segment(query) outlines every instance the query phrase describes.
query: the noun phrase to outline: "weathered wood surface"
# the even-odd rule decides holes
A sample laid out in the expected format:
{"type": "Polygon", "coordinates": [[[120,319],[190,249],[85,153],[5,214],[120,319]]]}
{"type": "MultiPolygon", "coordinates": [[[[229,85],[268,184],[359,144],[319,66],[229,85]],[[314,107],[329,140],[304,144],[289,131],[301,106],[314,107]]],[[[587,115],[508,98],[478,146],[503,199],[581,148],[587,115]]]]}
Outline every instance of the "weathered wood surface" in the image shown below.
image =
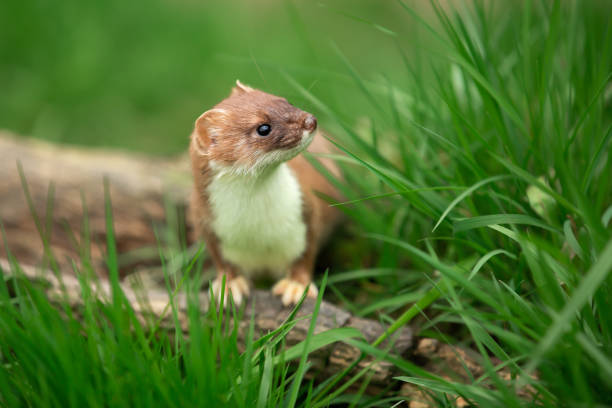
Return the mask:
{"type": "MultiPolygon", "coordinates": [[[[49,235],[51,248],[59,264],[69,301],[77,308],[81,303],[79,282],[72,272],[71,259],[78,262],[84,213],[82,208],[87,208],[92,244],[89,248],[95,269],[104,277],[105,227],[103,178],[109,181],[117,246],[120,253],[144,247],[156,247],[153,223],[163,223],[165,218],[164,199],[169,199],[174,205],[185,206],[191,185],[187,157],[179,157],[173,160],[145,157],[134,154],[60,146],[38,141],[16,138],[0,132],[0,219],[5,229],[8,248],[20,263],[29,279],[45,281],[48,295],[53,299],[64,298],[57,278],[50,272],[39,272],[43,253],[42,242],[27,201],[17,163],[19,162],[24,174],[35,212],[40,219],[44,233],[49,235]],[[46,218],[50,207],[53,211],[48,222],[46,218]],[[49,190],[53,199],[49,207],[49,190]]],[[[145,318],[149,316],[163,317],[162,324],[171,329],[174,324],[167,308],[169,298],[165,289],[154,283],[156,279],[146,275],[155,268],[145,269],[137,274],[145,284],[146,303],[138,302],[144,297],[129,285],[133,278],[125,279],[122,283],[123,289],[134,310],[145,318]]],[[[322,302],[315,333],[337,327],[355,327],[363,333],[366,340],[372,341],[386,329],[376,320],[358,318],[327,302],[322,302]]],[[[255,326],[257,333],[262,334],[277,328],[288,316],[290,309],[283,307],[279,299],[267,291],[254,290],[250,298],[255,308],[255,326]]],[[[333,373],[349,365],[359,354],[358,350],[346,344],[337,343],[315,353],[311,358],[317,373],[333,373]]],[[[412,331],[408,327],[395,336],[389,351],[397,355],[405,354],[412,344],[412,331]]],[[[372,365],[373,374],[372,385],[387,386],[392,375],[391,363],[377,362],[372,365]]],[[[309,325],[309,319],[299,321],[286,338],[289,346],[304,339],[309,325]]],[[[187,328],[185,293],[179,293],[176,299],[181,323],[187,328]]],[[[110,284],[103,278],[96,290],[100,298],[109,298],[110,284]]],[[[10,270],[6,257],[4,245],[0,245],[0,266],[6,271],[10,270]]],[[[298,316],[305,316],[312,312],[313,302],[307,299],[298,316]]],[[[207,292],[202,292],[200,302],[205,311],[209,304],[207,292]]],[[[245,332],[250,320],[249,314],[245,313],[241,333],[245,332]]],[[[365,359],[358,368],[371,364],[371,360],[365,359]]]]}
{"type": "MultiPolygon", "coordinates": [[[[185,204],[191,187],[188,161],[185,156],[171,160],[167,159],[144,157],[137,154],[98,149],[88,149],[56,145],[40,141],[14,137],[10,133],[0,132],[0,220],[5,228],[9,246],[13,255],[19,260],[28,264],[36,264],[40,260],[43,246],[28,204],[18,169],[18,162],[22,167],[35,210],[45,230],[48,209],[52,207],[52,216],[47,233],[50,237],[50,243],[58,262],[70,266],[69,259],[78,259],[78,252],[67,230],[67,226],[78,238],[82,230],[83,209],[87,208],[88,216],[93,244],[90,249],[93,261],[102,267],[105,237],[104,198],[104,177],[109,181],[118,251],[122,253],[148,246],[155,247],[154,223],[163,223],[165,216],[164,197],[180,206],[185,204]]],[[[0,257],[6,257],[4,246],[0,246],[0,257]]]]}

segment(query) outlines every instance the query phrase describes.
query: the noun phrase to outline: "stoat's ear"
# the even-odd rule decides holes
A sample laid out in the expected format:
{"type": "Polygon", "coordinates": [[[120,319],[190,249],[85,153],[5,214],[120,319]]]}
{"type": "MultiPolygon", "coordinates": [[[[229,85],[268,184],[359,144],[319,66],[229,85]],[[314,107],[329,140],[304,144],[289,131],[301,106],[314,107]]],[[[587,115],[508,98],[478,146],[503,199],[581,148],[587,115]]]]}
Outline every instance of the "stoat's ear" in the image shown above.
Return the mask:
{"type": "Polygon", "coordinates": [[[233,88],[230,96],[234,96],[246,93],[252,92],[254,89],[248,86],[241,83],[240,80],[236,80],[236,86],[233,88]]]}
{"type": "Polygon", "coordinates": [[[197,138],[198,148],[205,149],[212,143],[214,143],[215,139],[219,134],[228,118],[228,113],[223,109],[214,108],[216,109],[211,109],[203,113],[195,122],[195,134],[197,138]]]}

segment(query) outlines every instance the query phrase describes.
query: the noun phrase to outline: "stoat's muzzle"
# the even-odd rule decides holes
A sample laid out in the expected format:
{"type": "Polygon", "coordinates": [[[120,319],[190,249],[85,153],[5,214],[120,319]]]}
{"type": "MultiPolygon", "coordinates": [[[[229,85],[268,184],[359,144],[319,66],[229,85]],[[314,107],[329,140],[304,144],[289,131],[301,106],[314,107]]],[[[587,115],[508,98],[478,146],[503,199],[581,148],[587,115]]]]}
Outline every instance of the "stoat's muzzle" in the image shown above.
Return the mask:
{"type": "Polygon", "coordinates": [[[307,113],[305,118],[303,122],[304,129],[309,132],[311,133],[315,131],[317,127],[317,120],[315,116],[307,113]]]}

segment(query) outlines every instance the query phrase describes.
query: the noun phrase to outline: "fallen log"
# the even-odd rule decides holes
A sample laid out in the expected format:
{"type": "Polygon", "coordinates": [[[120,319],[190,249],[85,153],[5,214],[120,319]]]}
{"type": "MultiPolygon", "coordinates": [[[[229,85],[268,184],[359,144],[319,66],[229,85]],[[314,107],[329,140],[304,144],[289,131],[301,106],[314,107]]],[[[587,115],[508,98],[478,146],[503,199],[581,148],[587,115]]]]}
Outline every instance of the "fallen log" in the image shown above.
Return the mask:
{"type": "MultiPolygon", "coordinates": [[[[12,254],[21,262],[28,264],[36,264],[40,261],[43,250],[40,227],[48,237],[51,249],[60,265],[70,266],[71,259],[79,259],[79,249],[77,245],[82,237],[85,217],[88,221],[89,235],[93,245],[89,248],[92,260],[96,266],[103,268],[105,247],[104,179],[108,180],[113,212],[117,248],[120,255],[145,247],[157,247],[153,226],[164,222],[167,214],[164,199],[171,203],[170,208],[184,207],[191,187],[189,164],[186,156],[172,159],[146,157],[137,154],[98,149],[90,149],[56,145],[38,140],[18,138],[6,132],[0,132],[0,151],[2,155],[0,162],[0,221],[5,228],[8,246],[12,254]],[[39,226],[35,225],[35,214],[39,219],[39,226]]],[[[0,257],[6,258],[5,246],[0,246],[0,257]]],[[[122,272],[128,272],[134,265],[125,264],[122,272]]]]}
{"type": "MultiPolygon", "coordinates": [[[[143,157],[138,154],[60,146],[44,142],[19,138],[0,132],[0,149],[4,157],[0,162],[0,218],[5,231],[6,242],[0,246],[0,266],[6,274],[10,269],[5,248],[17,259],[27,278],[36,281],[43,281],[47,296],[56,301],[67,299],[75,308],[82,304],[80,284],[70,263],[81,259],[82,246],[91,241],[88,247],[94,268],[103,278],[95,289],[101,299],[109,299],[110,285],[104,273],[106,231],[103,178],[107,180],[111,197],[117,247],[120,254],[144,247],[156,248],[154,225],[165,221],[168,208],[185,206],[191,184],[187,157],[171,159],[143,157]],[[44,252],[41,236],[46,236],[62,276],[62,284],[48,268],[40,267],[44,252]],[[88,240],[83,235],[87,229],[90,235],[88,240]],[[165,205],[165,199],[172,205],[165,205]],[[88,227],[82,222],[88,220],[88,227]]],[[[140,266],[143,270],[122,281],[122,288],[134,311],[144,318],[155,316],[169,329],[175,327],[167,306],[170,300],[165,288],[155,284],[156,280],[151,278],[154,269],[140,266]],[[139,293],[130,282],[148,282],[139,293]],[[143,297],[148,301],[140,302],[143,297]]],[[[359,318],[325,301],[321,305],[315,333],[338,327],[355,327],[363,333],[365,340],[371,342],[384,332],[385,327],[376,320],[359,318]]],[[[268,291],[255,290],[249,301],[254,303],[256,334],[260,335],[275,329],[285,320],[291,311],[268,291]]],[[[330,374],[349,366],[359,355],[358,349],[343,343],[335,343],[311,355],[315,372],[330,374]]],[[[371,365],[373,387],[387,387],[393,375],[392,364],[365,358],[355,370],[371,365]]],[[[412,330],[405,328],[379,347],[399,356],[405,354],[412,344],[412,330]]],[[[305,339],[310,320],[303,319],[287,334],[287,344],[291,345],[305,339]]],[[[186,295],[180,292],[176,298],[181,325],[187,330],[186,295]]],[[[298,313],[298,318],[312,313],[314,302],[308,298],[298,313]]],[[[199,295],[204,314],[209,304],[208,294],[204,291],[199,295]]],[[[250,314],[245,312],[240,332],[244,336],[250,320],[250,314]]],[[[134,265],[123,266],[123,276],[135,270],[134,265]]]]}

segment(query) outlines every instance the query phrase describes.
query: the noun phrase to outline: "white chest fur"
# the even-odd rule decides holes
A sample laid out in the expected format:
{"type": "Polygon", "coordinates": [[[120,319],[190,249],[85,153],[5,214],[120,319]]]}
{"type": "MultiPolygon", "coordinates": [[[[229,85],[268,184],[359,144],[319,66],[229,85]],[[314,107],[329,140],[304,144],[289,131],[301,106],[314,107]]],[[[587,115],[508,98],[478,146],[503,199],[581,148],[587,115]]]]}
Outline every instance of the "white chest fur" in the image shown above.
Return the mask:
{"type": "Polygon", "coordinates": [[[224,258],[239,267],[245,272],[256,272],[266,270],[276,274],[285,273],[292,262],[302,254],[306,246],[306,226],[302,217],[302,196],[298,180],[287,165],[283,163],[269,175],[255,177],[251,175],[242,175],[222,172],[216,175],[208,188],[209,200],[213,214],[212,228],[219,239],[222,253],[224,258]]]}

